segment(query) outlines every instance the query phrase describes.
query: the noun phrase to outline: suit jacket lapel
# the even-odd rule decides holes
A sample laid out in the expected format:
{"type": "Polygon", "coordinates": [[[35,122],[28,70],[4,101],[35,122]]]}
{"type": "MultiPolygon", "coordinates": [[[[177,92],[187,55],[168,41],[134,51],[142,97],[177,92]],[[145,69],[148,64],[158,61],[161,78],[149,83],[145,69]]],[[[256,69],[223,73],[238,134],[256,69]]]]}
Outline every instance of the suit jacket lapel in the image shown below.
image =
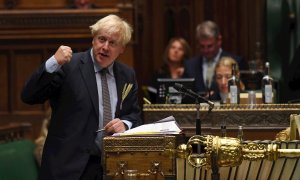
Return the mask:
{"type": "Polygon", "coordinates": [[[118,100],[116,110],[115,117],[119,117],[120,115],[120,106],[121,102],[122,94],[123,87],[125,82],[121,75],[121,71],[123,71],[119,68],[118,63],[119,62],[115,62],[114,65],[113,69],[115,77],[117,90],[118,98],[118,100]]]}
{"type": "Polygon", "coordinates": [[[88,50],[84,56],[82,56],[80,68],[84,81],[85,79],[85,84],[87,88],[96,113],[97,115],[98,118],[99,116],[99,107],[97,86],[94,67],[92,60],[89,53],[90,53],[90,50],[88,50]]]}
{"type": "Polygon", "coordinates": [[[194,67],[196,68],[195,73],[196,81],[197,81],[197,78],[198,80],[198,82],[196,82],[196,83],[197,88],[199,91],[203,91],[204,90],[205,92],[205,86],[203,74],[203,68],[202,66],[203,62],[203,58],[201,55],[198,60],[197,58],[197,61],[195,62],[199,63],[194,67]]]}

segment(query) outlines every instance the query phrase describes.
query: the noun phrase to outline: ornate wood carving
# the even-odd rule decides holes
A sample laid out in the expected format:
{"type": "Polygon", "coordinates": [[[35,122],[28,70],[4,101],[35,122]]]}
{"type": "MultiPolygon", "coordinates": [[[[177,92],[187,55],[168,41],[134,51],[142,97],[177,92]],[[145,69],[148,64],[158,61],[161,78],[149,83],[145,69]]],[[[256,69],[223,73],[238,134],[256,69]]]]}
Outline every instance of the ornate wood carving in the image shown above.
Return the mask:
{"type": "MultiPolygon", "coordinates": [[[[274,104],[270,105],[258,104],[255,106],[251,107],[248,105],[230,106],[232,105],[221,105],[215,108],[210,112],[208,112],[208,107],[204,105],[201,107],[200,112],[201,126],[205,133],[212,133],[211,129],[220,129],[221,124],[226,124],[228,129],[235,129],[239,126],[243,126],[247,129],[258,130],[256,129],[265,130],[273,130],[278,131],[287,127],[291,124],[289,118],[290,114],[300,114],[300,104],[274,104]]],[[[145,104],[143,108],[144,116],[144,123],[151,123],[164,118],[168,116],[173,115],[179,125],[184,131],[187,134],[194,134],[195,131],[196,107],[195,105],[169,104],[159,104],[147,105],[145,104]]]]}

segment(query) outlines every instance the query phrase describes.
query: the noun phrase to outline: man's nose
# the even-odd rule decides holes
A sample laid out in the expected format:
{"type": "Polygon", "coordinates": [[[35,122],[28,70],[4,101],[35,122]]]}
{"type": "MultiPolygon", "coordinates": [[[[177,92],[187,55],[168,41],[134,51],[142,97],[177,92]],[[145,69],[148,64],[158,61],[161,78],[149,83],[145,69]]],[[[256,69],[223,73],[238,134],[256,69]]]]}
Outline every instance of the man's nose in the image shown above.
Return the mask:
{"type": "Polygon", "coordinates": [[[204,48],[203,51],[204,54],[209,54],[210,52],[209,48],[204,48]]]}
{"type": "Polygon", "coordinates": [[[227,84],[228,82],[227,78],[226,77],[222,77],[222,84],[227,84]]]}
{"type": "Polygon", "coordinates": [[[108,49],[109,47],[109,41],[105,41],[103,44],[103,48],[108,49]]]}

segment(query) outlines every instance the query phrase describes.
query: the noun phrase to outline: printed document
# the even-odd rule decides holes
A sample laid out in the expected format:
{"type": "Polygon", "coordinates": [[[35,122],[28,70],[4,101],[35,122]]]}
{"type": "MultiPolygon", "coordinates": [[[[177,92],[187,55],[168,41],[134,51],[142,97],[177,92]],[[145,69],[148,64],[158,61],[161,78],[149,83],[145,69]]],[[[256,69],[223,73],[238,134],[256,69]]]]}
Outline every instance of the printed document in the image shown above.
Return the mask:
{"type": "Polygon", "coordinates": [[[113,136],[140,135],[150,135],[169,134],[178,134],[182,131],[181,130],[176,122],[174,117],[173,116],[169,116],[169,117],[163,119],[150,124],[146,124],[139,126],[135,128],[130,129],[122,133],[115,133],[113,136]]]}

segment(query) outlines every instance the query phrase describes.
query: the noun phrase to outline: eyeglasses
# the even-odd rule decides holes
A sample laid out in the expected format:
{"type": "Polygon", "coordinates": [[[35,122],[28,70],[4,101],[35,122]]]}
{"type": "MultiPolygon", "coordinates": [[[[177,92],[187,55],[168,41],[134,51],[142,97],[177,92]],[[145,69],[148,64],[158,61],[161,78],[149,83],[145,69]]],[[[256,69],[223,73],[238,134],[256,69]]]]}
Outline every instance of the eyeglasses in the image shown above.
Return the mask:
{"type": "Polygon", "coordinates": [[[113,48],[118,46],[119,45],[121,44],[115,40],[109,40],[107,37],[103,36],[98,36],[98,38],[97,38],[99,42],[99,43],[103,44],[107,42],[108,42],[108,46],[113,47],[113,48]]]}

